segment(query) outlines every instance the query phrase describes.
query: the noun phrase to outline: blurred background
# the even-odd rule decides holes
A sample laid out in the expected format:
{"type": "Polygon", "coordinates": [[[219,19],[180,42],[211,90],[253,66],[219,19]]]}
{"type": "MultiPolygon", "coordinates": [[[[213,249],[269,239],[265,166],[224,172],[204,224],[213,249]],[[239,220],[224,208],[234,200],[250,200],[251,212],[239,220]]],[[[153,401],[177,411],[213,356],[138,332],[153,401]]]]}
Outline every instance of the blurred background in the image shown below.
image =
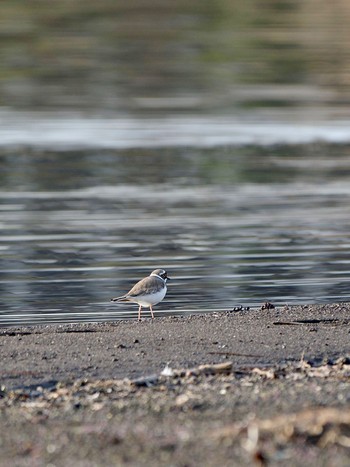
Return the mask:
{"type": "Polygon", "coordinates": [[[0,96],[2,106],[19,109],[71,109],[75,111],[119,114],[162,111],[217,112],[221,114],[268,107],[314,108],[333,116],[347,113],[350,79],[349,66],[349,26],[350,6],[346,0],[331,2],[324,0],[295,1],[281,0],[252,0],[244,2],[225,0],[164,1],[152,0],[132,0],[128,2],[107,0],[87,2],[80,0],[59,0],[54,3],[41,0],[2,0],[1,5],[1,83],[0,96]]]}
{"type": "Polygon", "coordinates": [[[163,111],[215,112],[229,114],[240,111],[270,107],[279,108],[290,107],[292,111],[302,107],[317,107],[323,114],[335,116],[348,113],[350,78],[349,49],[350,35],[349,28],[350,4],[345,0],[330,2],[323,0],[294,1],[290,0],[250,0],[246,2],[227,0],[196,0],[189,2],[178,0],[133,0],[126,2],[115,0],[104,0],[97,2],[78,0],[60,0],[54,3],[45,0],[2,0],[1,5],[1,106],[19,109],[71,109],[75,111],[118,114],[163,111]]]}
{"type": "Polygon", "coordinates": [[[350,300],[350,259],[350,4],[345,0],[330,2],[323,0],[252,0],[244,2],[228,0],[132,0],[128,2],[105,0],[97,2],[78,0],[1,0],[0,15],[0,325],[38,323],[111,320],[136,317],[135,306],[109,304],[110,297],[126,292],[133,283],[157,267],[168,268],[171,281],[166,299],[156,307],[160,314],[179,314],[230,309],[240,305],[254,307],[267,300],[276,304],[321,303],[350,300]]]}

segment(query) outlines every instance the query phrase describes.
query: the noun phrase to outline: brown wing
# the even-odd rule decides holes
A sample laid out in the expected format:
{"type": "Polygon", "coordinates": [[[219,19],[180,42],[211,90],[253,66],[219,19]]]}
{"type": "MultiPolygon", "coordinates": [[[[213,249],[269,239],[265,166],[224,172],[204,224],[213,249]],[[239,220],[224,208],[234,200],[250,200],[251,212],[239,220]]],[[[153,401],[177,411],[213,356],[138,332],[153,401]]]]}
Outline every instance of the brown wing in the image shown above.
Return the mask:
{"type": "Polygon", "coordinates": [[[126,294],[125,293],[125,297],[136,297],[141,295],[148,294],[156,293],[159,289],[159,287],[163,285],[163,281],[157,277],[153,276],[150,276],[143,279],[134,285],[130,291],[126,294]]]}

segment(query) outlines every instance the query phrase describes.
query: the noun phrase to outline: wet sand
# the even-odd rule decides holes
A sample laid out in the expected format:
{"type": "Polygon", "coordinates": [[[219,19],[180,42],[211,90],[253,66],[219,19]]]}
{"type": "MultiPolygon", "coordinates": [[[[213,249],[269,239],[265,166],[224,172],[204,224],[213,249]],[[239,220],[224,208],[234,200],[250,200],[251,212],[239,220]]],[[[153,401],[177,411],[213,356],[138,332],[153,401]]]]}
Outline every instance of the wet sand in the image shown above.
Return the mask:
{"type": "Polygon", "coordinates": [[[111,465],[250,465],[254,462],[281,465],[326,465],[348,465],[350,450],[350,304],[316,305],[162,318],[99,324],[59,325],[0,329],[1,365],[1,421],[4,431],[1,442],[2,454],[0,465],[36,465],[81,465],[88,466],[111,465]]]}

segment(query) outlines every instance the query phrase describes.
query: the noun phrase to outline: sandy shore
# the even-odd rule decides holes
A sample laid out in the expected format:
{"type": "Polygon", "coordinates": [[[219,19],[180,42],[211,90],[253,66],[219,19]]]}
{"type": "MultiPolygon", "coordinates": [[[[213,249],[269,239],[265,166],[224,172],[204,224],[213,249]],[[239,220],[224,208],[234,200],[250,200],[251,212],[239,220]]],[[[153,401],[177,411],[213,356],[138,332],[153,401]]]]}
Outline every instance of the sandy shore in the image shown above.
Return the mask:
{"type": "Polygon", "coordinates": [[[281,465],[315,465],[349,465],[350,441],[350,304],[336,304],[324,306],[306,306],[179,317],[147,319],[141,322],[120,321],[115,323],[60,325],[0,329],[1,365],[1,421],[4,431],[1,441],[2,455],[0,465],[54,465],[58,466],[147,465],[195,466],[200,465],[250,465],[254,462],[281,465]],[[161,374],[167,365],[170,370],[161,374]]]}

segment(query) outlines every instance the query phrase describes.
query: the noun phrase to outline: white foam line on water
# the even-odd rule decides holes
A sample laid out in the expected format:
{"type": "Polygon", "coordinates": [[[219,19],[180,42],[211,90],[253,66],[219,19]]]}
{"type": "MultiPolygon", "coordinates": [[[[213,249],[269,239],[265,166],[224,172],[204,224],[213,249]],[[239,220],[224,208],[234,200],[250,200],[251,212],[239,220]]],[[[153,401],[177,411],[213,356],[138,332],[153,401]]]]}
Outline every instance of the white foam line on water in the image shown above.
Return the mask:
{"type": "MultiPolygon", "coordinates": [[[[144,207],[153,201],[173,204],[190,199],[194,202],[204,206],[209,197],[212,201],[222,202],[231,205],[241,205],[243,199],[248,206],[260,206],[272,201],[276,205],[284,209],[285,197],[292,197],[293,202],[303,203],[306,196],[312,201],[318,201],[320,196],[337,196],[341,197],[350,195],[350,187],[347,180],[330,180],[323,185],[318,179],[313,182],[296,182],[275,184],[261,183],[257,187],[257,183],[244,183],[239,186],[198,186],[194,187],[170,186],[161,183],[148,186],[143,184],[141,191],[139,186],[122,184],[114,185],[100,185],[61,191],[20,191],[0,190],[0,199],[3,201],[19,199],[32,200],[55,200],[88,199],[113,200],[122,198],[124,200],[137,200],[140,205],[139,209],[132,211],[135,217],[142,215],[144,207]]],[[[107,225],[113,224],[116,220],[110,219],[103,213],[94,213],[70,209],[66,211],[54,212],[50,220],[54,222],[63,218],[67,221],[82,223],[90,219],[97,223],[102,221],[107,225]]],[[[84,234],[65,233],[52,235],[51,239],[82,238],[84,234]]],[[[23,211],[11,213],[2,213],[1,220],[15,220],[23,216],[23,211]]],[[[29,210],[24,205],[25,213],[47,220],[48,213],[29,210]]],[[[117,221],[120,222],[127,219],[130,223],[130,216],[125,216],[121,211],[117,221]]],[[[176,216],[175,220],[187,219],[187,217],[176,216]]],[[[22,236],[16,236],[15,241],[21,240],[22,236]]],[[[334,164],[333,169],[338,171],[338,165],[334,164]]],[[[8,235],[7,241],[15,237],[8,235]]],[[[200,221],[207,217],[199,217],[200,221]]],[[[254,211],[254,218],[258,215],[254,211]]],[[[168,218],[173,219],[173,214],[168,218]]],[[[299,206],[296,210],[299,214],[299,206]]],[[[41,238],[37,234],[35,238],[41,238]]],[[[48,239],[47,234],[43,238],[48,239]]]]}
{"type": "Polygon", "coordinates": [[[32,113],[4,111],[0,113],[0,146],[14,146],[23,145],[37,147],[64,149],[73,148],[120,148],[193,146],[198,147],[211,147],[223,145],[244,145],[303,144],[318,141],[325,141],[333,143],[344,143],[350,141],[350,121],[340,120],[336,121],[312,120],[303,121],[297,118],[293,121],[285,121],[277,119],[268,121],[262,117],[244,121],[238,118],[217,116],[202,117],[198,116],[187,116],[156,118],[127,118],[85,117],[68,113],[57,116],[52,113],[32,113]]]}

